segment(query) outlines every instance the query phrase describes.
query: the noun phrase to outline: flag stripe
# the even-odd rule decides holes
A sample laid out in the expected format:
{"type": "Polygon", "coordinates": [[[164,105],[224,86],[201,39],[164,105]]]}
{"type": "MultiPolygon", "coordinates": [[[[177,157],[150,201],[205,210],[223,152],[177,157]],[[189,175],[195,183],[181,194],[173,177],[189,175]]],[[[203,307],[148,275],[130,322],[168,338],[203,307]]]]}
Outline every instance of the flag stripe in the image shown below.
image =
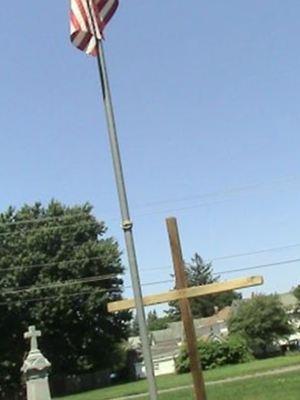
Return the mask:
{"type": "Polygon", "coordinates": [[[74,14],[72,10],[70,12],[70,18],[72,27],[73,25],[74,30],[75,30],[79,31],[80,29],[80,24],[77,19],[75,14],[74,14]]]}
{"type": "Polygon", "coordinates": [[[105,26],[109,21],[112,17],[116,10],[118,6],[116,2],[112,2],[111,8],[107,9],[107,11],[104,17],[103,16],[104,26],[105,26]]]}
{"type": "Polygon", "coordinates": [[[103,31],[117,9],[119,4],[119,0],[71,0],[70,21],[70,34],[71,42],[79,49],[90,55],[97,55],[97,40],[103,38],[103,31]]]}
{"type": "Polygon", "coordinates": [[[87,15],[88,10],[85,9],[84,4],[85,2],[81,0],[74,0],[74,11],[77,17],[81,22],[81,29],[84,30],[89,31],[89,22],[88,13],[87,15]]]}
{"type": "Polygon", "coordinates": [[[102,10],[99,10],[99,12],[101,16],[104,19],[109,12],[110,10],[113,6],[115,2],[114,0],[108,0],[105,5],[100,9],[102,10]]]}

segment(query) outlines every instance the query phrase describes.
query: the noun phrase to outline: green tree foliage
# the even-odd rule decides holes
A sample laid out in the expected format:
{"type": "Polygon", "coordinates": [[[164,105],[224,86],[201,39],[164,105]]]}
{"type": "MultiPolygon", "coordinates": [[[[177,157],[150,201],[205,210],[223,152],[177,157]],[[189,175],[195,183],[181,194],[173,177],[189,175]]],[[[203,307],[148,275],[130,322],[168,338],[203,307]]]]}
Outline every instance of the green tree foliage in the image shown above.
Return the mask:
{"type": "Polygon", "coordinates": [[[294,290],[294,294],[295,296],[298,300],[300,303],[300,285],[298,285],[294,290]]]}
{"type": "Polygon", "coordinates": [[[0,215],[0,328],[1,335],[0,348],[0,398],[8,398],[9,391],[16,393],[20,380],[20,369],[29,343],[24,343],[23,334],[30,325],[36,325],[43,333],[40,345],[43,352],[51,362],[53,374],[74,374],[113,367],[119,362],[120,343],[127,338],[128,326],[131,316],[128,312],[109,314],[106,307],[108,301],[118,300],[122,298],[123,280],[119,277],[123,272],[118,245],[114,238],[103,238],[106,231],[104,223],[96,220],[91,214],[92,208],[88,203],[82,206],[67,207],[53,200],[46,208],[38,203],[32,206],[26,205],[18,210],[11,208],[0,215]],[[107,279],[83,283],[96,276],[107,279]],[[63,283],[71,281],[75,282],[71,286],[63,283]]]}
{"type": "MultiPolygon", "coordinates": [[[[150,311],[147,316],[147,324],[149,331],[153,331],[157,330],[166,329],[168,326],[169,319],[168,316],[160,317],[159,318],[155,310],[154,311],[150,311]]],[[[130,336],[138,336],[139,334],[139,327],[138,322],[136,314],[135,316],[132,320],[130,327],[130,336]]]]}
{"type": "Polygon", "coordinates": [[[151,331],[153,331],[165,329],[168,327],[168,317],[166,316],[162,317],[158,317],[158,316],[155,310],[149,312],[147,318],[148,329],[151,331]]]}
{"type": "Polygon", "coordinates": [[[137,315],[135,313],[135,315],[131,322],[130,329],[130,336],[139,336],[139,327],[137,315]]]}
{"type": "Polygon", "coordinates": [[[289,318],[277,295],[259,295],[248,300],[241,302],[236,311],[232,316],[229,322],[229,329],[231,333],[238,334],[245,338],[249,347],[256,356],[266,356],[278,339],[286,336],[292,333],[293,329],[289,321],[289,318]]]}
{"type": "MultiPolygon", "coordinates": [[[[202,368],[205,370],[214,368],[230,364],[236,364],[249,361],[252,357],[245,340],[239,336],[234,335],[223,341],[208,341],[198,340],[198,350],[201,361],[202,368]]],[[[176,359],[176,369],[177,373],[185,373],[190,371],[190,366],[188,354],[186,346],[183,346],[178,357],[176,359]]]]}
{"type": "Polygon", "coordinates": [[[300,285],[298,285],[294,290],[294,294],[298,301],[298,304],[296,306],[295,314],[300,315],[300,285]]]}
{"type": "MultiPolygon", "coordinates": [[[[232,291],[219,294],[203,296],[197,298],[191,299],[191,307],[193,315],[196,318],[207,317],[213,315],[216,307],[221,309],[232,304],[233,300],[242,298],[239,293],[233,291],[232,291]]],[[[205,285],[217,282],[219,281],[219,276],[214,276],[212,265],[211,263],[205,263],[199,254],[196,253],[189,263],[185,266],[189,286],[205,285]]],[[[180,320],[180,311],[178,302],[169,302],[170,309],[166,311],[170,320],[175,321],[180,320]]]]}

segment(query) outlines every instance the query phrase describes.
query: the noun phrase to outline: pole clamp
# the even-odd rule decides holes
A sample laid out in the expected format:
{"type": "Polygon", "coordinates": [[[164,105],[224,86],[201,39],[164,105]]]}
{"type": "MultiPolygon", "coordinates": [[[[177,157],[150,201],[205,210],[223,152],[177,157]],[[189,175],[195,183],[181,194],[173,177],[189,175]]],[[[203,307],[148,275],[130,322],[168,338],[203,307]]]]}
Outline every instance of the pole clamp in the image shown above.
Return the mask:
{"type": "Polygon", "coordinates": [[[122,229],[125,231],[131,230],[133,226],[133,222],[130,220],[123,220],[122,223],[122,229]]]}

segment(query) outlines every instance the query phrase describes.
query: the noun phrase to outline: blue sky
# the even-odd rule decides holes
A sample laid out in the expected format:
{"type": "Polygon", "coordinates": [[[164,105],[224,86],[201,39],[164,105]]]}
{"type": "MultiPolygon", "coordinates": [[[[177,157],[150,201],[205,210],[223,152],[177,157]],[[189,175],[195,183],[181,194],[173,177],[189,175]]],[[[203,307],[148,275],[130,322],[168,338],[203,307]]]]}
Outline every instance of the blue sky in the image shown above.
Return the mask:
{"type": "MultiPolygon", "coordinates": [[[[107,29],[105,45],[131,212],[134,220],[137,254],[143,283],[168,280],[171,272],[171,260],[164,219],[171,214],[178,217],[184,255],[188,261],[197,250],[205,259],[300,243],[299,210],[300,175],[299,171],[300,81],[299,21],[300,3],[295,0],[236,1],[121,0],[121,6],[107,29]]],[[[2,187],[0,210],[39,200],[46,204],[53,197],[69,205],[89,201],[94,205],[96,216],[106,221],[109,228],[108,234],[115,236],[124,250],[116,192],[95,60],[77,51],[69,42],[68,1],[48,1],[8,3],[1,13],[0,112],[1,141],[0,152],[0,175],[2,187]]],[[[267,283],[256,291],[286,291],[299,282],[299,262],[255,271],[223,275],[222,279],[262,272],[267,283]]],[[[300,245],[287,249],[213,262],[214,270],[219,271],[300,258],[300,245]]],[[[143,288],[146,294],[171,288],[171,282],[143,288]]]]}

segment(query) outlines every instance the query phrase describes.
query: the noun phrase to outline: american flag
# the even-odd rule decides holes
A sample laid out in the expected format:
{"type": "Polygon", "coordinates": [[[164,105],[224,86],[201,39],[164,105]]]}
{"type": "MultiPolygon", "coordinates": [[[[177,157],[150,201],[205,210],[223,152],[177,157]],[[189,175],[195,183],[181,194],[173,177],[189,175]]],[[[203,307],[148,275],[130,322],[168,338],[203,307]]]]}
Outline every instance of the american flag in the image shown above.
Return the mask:
{"type": "Polygon", "coordinates": [[[97,55],[97,40],[100,40],[103,36],[103,30],[115,12],[119,4],[119,0],[71,0],[70,18],[71,42],[79,49],[90,55],[97,55]]]}

